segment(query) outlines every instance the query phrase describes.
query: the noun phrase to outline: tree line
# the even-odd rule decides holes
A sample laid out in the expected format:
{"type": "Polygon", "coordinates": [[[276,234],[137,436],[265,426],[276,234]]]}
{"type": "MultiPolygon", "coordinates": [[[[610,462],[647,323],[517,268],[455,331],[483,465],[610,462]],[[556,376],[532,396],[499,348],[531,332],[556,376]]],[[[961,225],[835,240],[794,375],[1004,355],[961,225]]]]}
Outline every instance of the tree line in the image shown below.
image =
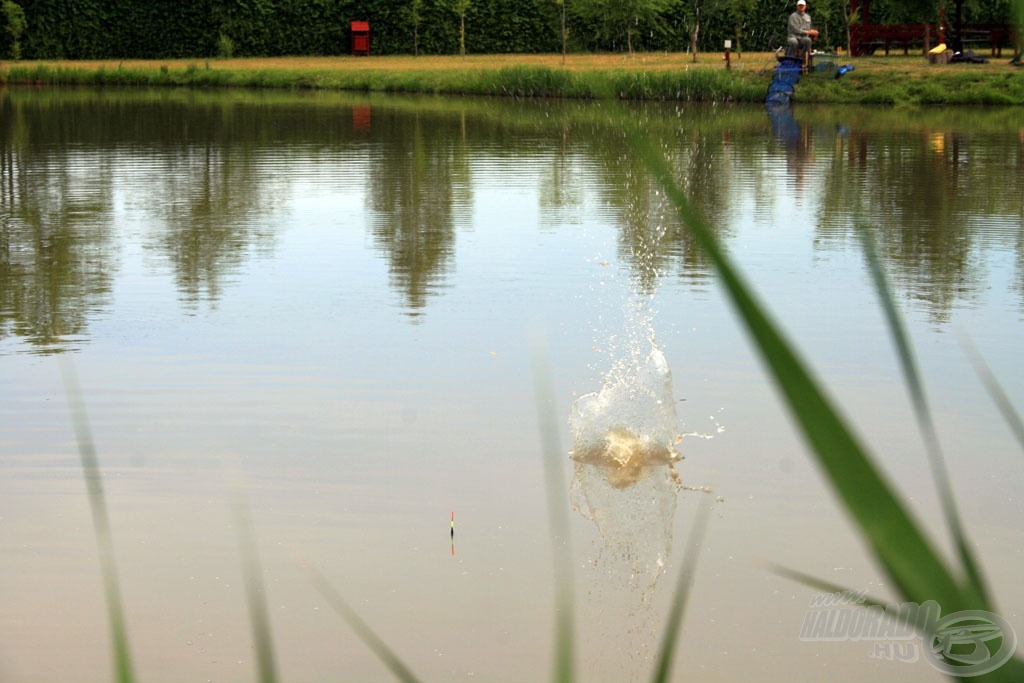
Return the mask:
{"type": "MultiPolygon", "coordinates": [[[[733,41],[733,51],[768,51],[785,44],[785,18],[795,9],[795,0],[4,0],[0,6],[0,58],[49,59],[206,58],[241,56],[338,55],[350,52],[350,22],[369,21],[371,28],[372,54],[551,53],[564,49],[573,52],[664,51],[720,51],[726,39],[733,41]]],[[[943,9],[951,17],[954,0],[872,0],[871,23],[934,23],[943,9]]],[[[850,12],[850,0],[807,0],[816,26],[822,31],[822,47],[844,46],[847,25],[859,18],[850,12]]],[[[1007,22],[1014,0],[964,0],[964,19],[969,22],[1007,22]]]]}

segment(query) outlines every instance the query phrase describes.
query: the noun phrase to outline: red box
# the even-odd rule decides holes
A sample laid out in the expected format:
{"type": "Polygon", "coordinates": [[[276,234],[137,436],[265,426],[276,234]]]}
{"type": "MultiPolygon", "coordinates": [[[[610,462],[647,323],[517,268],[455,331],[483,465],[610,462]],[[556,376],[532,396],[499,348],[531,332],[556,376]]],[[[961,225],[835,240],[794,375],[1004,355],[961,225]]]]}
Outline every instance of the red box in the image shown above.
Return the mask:
{"type": "Polygon", "coordinates": [[[370,56],[370,26],[368,22],[364,21],[353,21],[351,24],[351,51],[352,55],[370,56]]]}

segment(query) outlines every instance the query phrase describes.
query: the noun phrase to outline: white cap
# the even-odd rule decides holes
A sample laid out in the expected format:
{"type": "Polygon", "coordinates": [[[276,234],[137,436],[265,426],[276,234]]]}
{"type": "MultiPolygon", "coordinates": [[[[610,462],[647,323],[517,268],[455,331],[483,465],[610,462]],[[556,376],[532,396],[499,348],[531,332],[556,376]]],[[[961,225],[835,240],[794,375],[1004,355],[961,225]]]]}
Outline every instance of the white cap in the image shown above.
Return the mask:
{"type": "Polygon", "coordinates": [[[802,5],[806,6],[806,1],[804,0],[798,0],[797,3],[798,6],[802,5]]]}

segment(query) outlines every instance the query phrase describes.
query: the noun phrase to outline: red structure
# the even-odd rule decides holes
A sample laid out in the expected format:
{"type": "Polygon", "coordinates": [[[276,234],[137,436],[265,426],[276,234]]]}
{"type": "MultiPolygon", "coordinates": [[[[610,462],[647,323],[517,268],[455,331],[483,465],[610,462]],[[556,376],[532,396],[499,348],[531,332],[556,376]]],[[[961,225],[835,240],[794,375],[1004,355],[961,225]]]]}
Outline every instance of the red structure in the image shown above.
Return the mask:
{"type": "Polygon", "coordinates": [[[351,36],[351,51],[352,55],[361,56],[370,56],[370,26],[368,22],[364,21],[352,21],[350,26],[351,36]]]}
{"type": "Polygon", "coordinates": [[[883,48],[887,56],[891,47],[902,47],[904,54],[909,54],[910,48],[919,48],[924,52],[937,44],[945,42],[955,51],[962,51],[973,45],[989,45],[992,56],[1001,56],[1002,47],[1011,45],[1012,33],[1010,24],[963,24],[963,0],[955,0],[955,11],[952,26],[948,25],[944,13],[940,13],[938,24],[917,24],[879,25],[871,24],[870,13],[871,0],[850,0],[850,15],[859,11],[859,22],[850,27],[850,51],[853,56],[871,55],[879,48],[883,48]]]}

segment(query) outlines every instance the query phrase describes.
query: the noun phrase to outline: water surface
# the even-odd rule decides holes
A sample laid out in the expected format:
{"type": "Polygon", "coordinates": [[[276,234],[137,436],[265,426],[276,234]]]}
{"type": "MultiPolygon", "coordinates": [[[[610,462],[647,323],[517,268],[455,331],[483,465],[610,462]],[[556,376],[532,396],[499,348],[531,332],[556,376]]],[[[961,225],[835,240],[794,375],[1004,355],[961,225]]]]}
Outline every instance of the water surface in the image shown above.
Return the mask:
{"type": "Polygon", "coordinates": [[[1024,115],[1015,110],[906,111],[796,108],[782,117],[754,108],[361,97],[328,94],[0,90],[0,458],[0,679],[23,682],[111,680],[103,596],[89,507],[57,359],[70,359],[77,371],[102,469],[131,640],[141,681],[253,680],[254,662],[230,492],[244,491],[252,510],[282,680],[390,680],[390,675],[312,587],[302,565],[315,565],[425,680],[542,681],[550,673],[554,603],[551,550],[529,351],[531,334],[546,337],[563,428],[565,508],[571,514],[581,678],[591,681],[645,680],[696,506],[714,507],[680,646],[675,679],[705,681],[825,679],[940,680],[930,665],[874,657],[870,643],[799,641],[811,591],[767,572],[764,561],[782,564],[889,599],[895,597],[807,455],[702,256],[631,148],[625,130],[636,124],[664,150],[680,182],[939,541],[948,546],[919,438],[858,244],[856,225],[871,226],[917,351],[965,518],[1007,620],[1023,635],[1021,455],[970,367],[958,340],[970,337],[1018,407],[1024,406],[1020,352],[1024,326],[1024,115]],[[646,363],[652,350],[661,355],[675,404],[653,421],[675,420],[678,483],[652,463],[655,476],[612,484],[572,461],[571,406],[646,363]]]}

